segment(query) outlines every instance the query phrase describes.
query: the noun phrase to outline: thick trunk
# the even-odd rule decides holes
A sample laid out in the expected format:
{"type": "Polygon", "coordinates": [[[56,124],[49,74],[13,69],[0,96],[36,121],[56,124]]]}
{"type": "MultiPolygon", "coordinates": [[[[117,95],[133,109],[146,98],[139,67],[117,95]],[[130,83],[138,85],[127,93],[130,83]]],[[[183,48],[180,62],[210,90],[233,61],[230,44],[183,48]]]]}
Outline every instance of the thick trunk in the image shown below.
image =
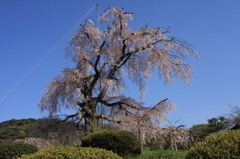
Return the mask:
{"type": "Polygon", "coordinates": [[[98,123],[98,119],[93,117],[88,116],[90,117],[89,118],[85,118],[85,134],[88,135],[88,134],[96,132],[98,123]]]}
{"type": "Polygon", "coordinates": [[[86,109],[84,117],[85,119],[85,134],[87,135],[91,133],[93,133],[97,131],[98,122],[98,118],[96,116],[96,107],[97,103],[96,99],[91,99],[90,101],[89,99],[88,106],[85,107],[85,111],[86,109]]]}

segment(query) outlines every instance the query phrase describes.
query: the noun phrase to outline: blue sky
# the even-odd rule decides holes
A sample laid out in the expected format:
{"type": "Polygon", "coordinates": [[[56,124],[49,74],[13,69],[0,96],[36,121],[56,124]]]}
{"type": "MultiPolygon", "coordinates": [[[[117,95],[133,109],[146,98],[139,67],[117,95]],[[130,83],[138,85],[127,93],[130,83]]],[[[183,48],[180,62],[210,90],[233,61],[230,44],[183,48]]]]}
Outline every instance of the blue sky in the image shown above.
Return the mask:
{"type": "MultiPolygon", "coordinates": [[[[159,80],[157,76],[153,74],[150,81],[147,82],[148,90],[145,97],[142,101],[146,102],[147,106],[155,104],[161,100],[167,98],[177,105],[177,110],[169,114],[168,119],[173,123],[178,120],[180,120],[179,124],[184,124],[190,127],[195,124],[207,123],[207,119],[219,116],[230,111],[229,105],[236,106],[240,106],[240,69],[239,65],[240,53],[240,0],[234,0],[229,1],[223,0],[167,0],[104,0],[100,1],[92,0],[33,0],[0,0],[0,47],[1,51],[0,66],[0,122],[12,119],[33,118],[40,118],[47,115],[47,113],[41,114],[37,106],[41,98],[43,88],[47,86],[49,81],[65,67],[71,67],[70,63],[64,64],[65,51],[64,51],[76,25],[74,24],[83,23],[86,18],[96,18],[96,11],[95,4],[99,3],[99,14],[109,6],[107,5],[123,8],[129,12],[135,12],[133,21],[129,25],[134,29],[144,26],[170,28],[171,32],[169,35],[186,40],[191,43],[202,59],[198,60],[192,56],[187,56],[188,60],[187,62],[192,65],[195,73],[190,86],[178,80],[165,86],[163,81],[159,80]]],[[[130,85],[128,95],[138,99],[137,91],[134,86],[130,85]]]]}

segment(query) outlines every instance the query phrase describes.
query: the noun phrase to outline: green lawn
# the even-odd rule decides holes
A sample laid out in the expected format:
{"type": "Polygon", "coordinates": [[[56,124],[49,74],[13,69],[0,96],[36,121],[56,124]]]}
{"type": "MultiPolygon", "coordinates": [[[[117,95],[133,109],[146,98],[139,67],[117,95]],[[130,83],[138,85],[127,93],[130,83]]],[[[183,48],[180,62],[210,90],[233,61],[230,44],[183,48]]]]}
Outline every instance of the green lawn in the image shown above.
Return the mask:
{"type": "Polygon", "coordinates": [[[141,155],[135,157],[131,157],[131,159],[184,159],[186,155],[187,151],[181,151],[177,152],[173,151],[161,150],[151,151],[147,150],[143,150],[141,155]]]}

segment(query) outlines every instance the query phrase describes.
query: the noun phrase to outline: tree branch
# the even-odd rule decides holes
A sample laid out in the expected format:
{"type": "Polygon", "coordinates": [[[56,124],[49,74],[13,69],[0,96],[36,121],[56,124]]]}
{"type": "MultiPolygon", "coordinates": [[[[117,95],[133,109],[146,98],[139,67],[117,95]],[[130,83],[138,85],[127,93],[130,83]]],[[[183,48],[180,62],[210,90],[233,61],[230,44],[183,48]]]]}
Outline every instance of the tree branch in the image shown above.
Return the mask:
{"type": "Polygon", "coordinates": [[[82,58],[86,61],[94,68],[95,66],[93,63],[85,58],[82,58]]]}
{"type": "Polygon", "coordinates": [[[64,122],[66,121],[70,118],[72,118],[78,115],[79,113],[77,111],[77,113],[70,115],[66,115],[66,118],[63,120],[61,121],[64,122]]]}
{"type": "Polygon", "coordinates": [[[167,101],[169,99],[167,98],[163,100],[162,100],[157,104],[156,104],[150,109],[148,111],[144,113],[142,117],[145,117],[146,115],[147,114],[156,108],[156,106],[161,104],[167,101]]]}
{"type": "Polygon", "coordinates": [[[98,70],[97,67],[101,57],[101,53],[102,49],[106,42],[104,40],[102,44],[103,45],[101,45],[99,50],[98,53],[97,59],[94,65],[95,72],[98,73],[100,72],[98,70]]]}
{"type": "Polygon", "coordinates": [[[123,40],[123,42],[122,53],[124,56],[126,48],[126,44],[125,43],[126,39],[123,40]]]}
{"type": "Polygon", "coordinates": [[[118,69],[122,67],[128,60],[130,58],[132,54],[129,54],[125,60],[124,60],[120,66],[118,66],[118,69]]]}
{"type": "Polygon", "coordinates": [[[118,123],[119,124],[123,121],[119,120],[117,120],[113,118],[105,116],[106,115],[96,115],[97,118],[100,118],[105,119],[109,121],[118,123]]]}
{"type": "Polygon", "coordinates": [[[118,105],[121,107],[119,108],[127,111],[127,109],[123,108],[122,105],[125,105],[131,108],[133,108],[137,110],[141,110],[137,107],[135,107],[131,105],[128,103],[127,103],[120,101],[115,102],[111,103],[108,103],[108,102],[104,100],[100,100],[99,102],[109,107],[112,107],[118,105]]]}
{"type": "Polygon", "coordinates": [[[121,62],[123,60],[124,60],[125,57],[129,55],[130,54],[126,54],[122,56],[121,56],[113,67],[110,71],[106,79],[107,79],[106,81],[102,90],[98,96],[99,98],[103,98],[101,97],[105,96],[106,93],[109,86],[108,81],[107,80],[110,79],[112,79],[114,74],[115,74],[115,72],[119,69],[118,66],[121,62]]]}

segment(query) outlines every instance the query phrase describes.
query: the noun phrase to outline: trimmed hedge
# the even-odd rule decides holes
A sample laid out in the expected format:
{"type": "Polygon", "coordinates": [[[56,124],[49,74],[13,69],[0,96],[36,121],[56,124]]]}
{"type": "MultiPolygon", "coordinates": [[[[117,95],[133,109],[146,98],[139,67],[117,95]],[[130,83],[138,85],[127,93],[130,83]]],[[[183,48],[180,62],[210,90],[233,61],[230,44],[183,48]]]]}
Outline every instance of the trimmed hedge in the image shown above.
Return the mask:
{"type": "Polygon", "coordinates": [[[220,133],[215,136],[210,136],[206,137],[203,141],[198,143],[189,150],[187,154],[186,159],[239,159],[240,157],[240,130],[234,130],[236,131],[230,130],[225,133],[220,133]]]}
{"type": "Polygon", "coordinates": [[[20,157],[25,154],[32,154],[38,151],[38,148],[32,145],[19,143],[8,143],[10,144],[6,144],[0,145],[0,159],[9,159],[16,158],[20,157]]]}
{"type": "Polygon", "coordinates": [[[137,136],[131,132],[126,131],[122,130],[105,130],[103,131],[102,131],[90,134],[81,139],[82,143],[82,145],[80,146],[87,147],[95,147],[102,148],[108,150],[110,150],[116,153],[121,156],[136,155],[141,154],[141,143],[137,136]]]}
{"type": "Polygon", "coordinates": [[[31,155],[25,155],[20,158],[23,159],[122,159],[122,157],[118,156],[119,155],[113,153],[113,152],[102,149],[94,148],[75,147],[60,147],[58,148],[49,150],[41,151],[31,155]]]}

